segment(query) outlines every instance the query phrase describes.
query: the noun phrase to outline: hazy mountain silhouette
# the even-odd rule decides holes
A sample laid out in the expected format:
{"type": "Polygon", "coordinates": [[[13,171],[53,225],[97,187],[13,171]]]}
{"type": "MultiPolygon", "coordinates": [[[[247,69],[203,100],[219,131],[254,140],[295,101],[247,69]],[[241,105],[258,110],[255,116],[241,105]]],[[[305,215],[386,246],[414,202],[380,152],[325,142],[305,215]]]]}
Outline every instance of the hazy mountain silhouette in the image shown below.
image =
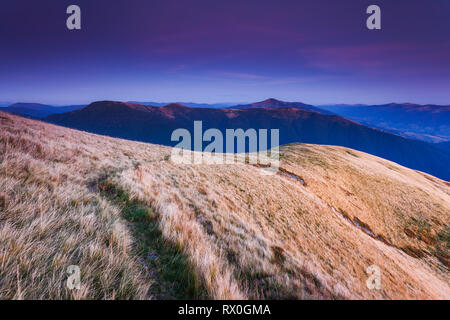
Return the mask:
{"type": "Polygon", "coordinates": [[[178,104],[172,104],[162,107],[145,106],[128,103],[108,101],[100,101],[93,103],[82,109],[62,114],[54,114],[44,119],[49,122],[90,132],[116,137],[173,146],[179,142],[171,142],[171,133],[178,128],[184,128],[190,131],[193,137],[193,122],[200,119],[203,123],[203,132],[209,128],[217,128],[225,134],[225,129],[234,129],[241,128],[245,130],[250,128],[263,129],[280,129],[280,144],[286,144],[296,142],[344,146],[359,150],[391,160],[408,167],[426,172],[450,181],[450,154],[428,143],[404,138],[390,133],[364,126],[336,115],[327,115],[295,108],[286,108],[214,109],[201,109],[191,108],[178,104]]]}
{"type": "Polygon", "coordinates": [[[36,118],[43,118],[48,116],[52,114],[60,113],[64,113],[76,110],[85,107],[85,105],[81,105],[63,106],[60,107],[43,104],[35,103],[15,103],[6,107],[0,108],[0,110],[6,112],[16,114],[27,117],[36,118]]]}
{"type": "Polygon", "coordinates": [[[450,140],[450,106],[430,105],[422,105],[407,103],[400,104],[395,103],[380,105],[336,105],[320,106],[321,108],[326,109],[349,119],[371,126],[384,129],[401,135],[405,137],[417,139],[430,142],[441,142],[450,140]]]}

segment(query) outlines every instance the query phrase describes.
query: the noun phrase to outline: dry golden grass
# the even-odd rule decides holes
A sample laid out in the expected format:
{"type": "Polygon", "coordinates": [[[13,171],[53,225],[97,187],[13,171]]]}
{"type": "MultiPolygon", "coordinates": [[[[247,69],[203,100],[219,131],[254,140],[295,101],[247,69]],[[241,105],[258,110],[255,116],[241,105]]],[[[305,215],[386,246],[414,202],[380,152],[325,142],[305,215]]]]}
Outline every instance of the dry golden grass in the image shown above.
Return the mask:
{"type": "Polygon", "coordinates": [[[96,175],[96,171],[112,167],[119,160],[114,158],[114,148],[101,155],[82,140],[90,138],[62,128],[46,126],[40,123],[2,114],[0,120],[1,131],[0,138],[0,197],[2,201],[0,220],[0,299],[83,299],[87,298],[104,299],[151,298],[147,291],[152,279],[145,278],[142,268],[130,254],[132,239],[124,223],[119,216],[119,209],[101,198],[97,192],[90,191],[88,182],[96,175]],[[67,290],[66,283],[68,275],[66,271],[69,265],[80,265],[82,281],[80,290],[67,290]]]}
{"type": "Polygon", "coordinates": [[[133,250],[138,240],[134,239],[128,222],[120,214],[121,207],[101,194],[93,182],[103,177],[149,207],[164,238],[187,255],[194,272],[211,298],[378,299],[450,299],[448,264],[450,204],[450,187],[448,183],[431,176],[402,167],[394,163],[347,148],[299,144],[281,147],[281,168],[304,179],[305,185],[282,174],[271,176],[259,174],[263,169],[247,164],[223,165],[179,165],[170,160],[171,148],[94,135],[0,113],[0,298],[55,298],[143,299],[155,297],[152,290],[158,278],[148,276],[149,268],[133,250]],[[69,291],[65,286],[67,265],[79,265],[82,271],[82,290],[69,291]],[[381,290],[369,290],[366,285],[368,267],[375,264],[381,268],[381,290]],[[365,233],[357,224],[365,226],[365,233]]]}

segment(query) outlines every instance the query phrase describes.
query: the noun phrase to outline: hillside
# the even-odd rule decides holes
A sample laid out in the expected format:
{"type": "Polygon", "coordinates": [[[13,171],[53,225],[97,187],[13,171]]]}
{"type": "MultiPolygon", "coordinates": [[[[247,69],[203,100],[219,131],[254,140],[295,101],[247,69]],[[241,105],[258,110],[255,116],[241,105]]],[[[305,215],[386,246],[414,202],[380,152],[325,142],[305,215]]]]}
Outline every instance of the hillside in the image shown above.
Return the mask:
{"type": "Polygon", "coordinates": [[[240,110],[236,109],[196,109],[177,104],[172,104],[162,107],[143,106],[129,103],[106,101],[99,101],[91,104],[83,109],[68,113],[51,115],[44,120],[52,123],[99,134],[145,142],[173,146],[178,143],[170,141],[172,132],[178,128],[186,128],[193,134],[193,124],[195,120],[201,120],[203,125],[203,132],[209,128],[216,128],[225,133],[226,129],[270,128],[280,129],[280,144],[285,144],[297,142],[343,146],[362,151],[396,162],[407,167],[423,171],[446,180],[450,182],[450,154],[427,143],[408,139],[379,130],[366,127],[338,116],[325,115],[296,108],[253,108],[240,110]]]}
{"type": "Polygon", "coordinates": [[[0,112],[0,295],[2,299],[86,298],[93,299],[209,298],[380,299],[450,299],[449,259],[450,183],[362,152],[335,146],[292,144],[281,148],[281,171],[275,176],[261,175],[261,168],[247,164],[219,165],[179,165],[171,162],[171,147],[122,140],[73,130],[0,112]],[[80,290],[68,290],[65,285],[67,265],[79,265],[82,273],[80,290]],[[367,267],[377,264],[381,271],[381,290],[371,290],[366,287],[367,267]]]}
{"type": "Polygon", "coordinates": [[[383,129],[410,138],[436,143],[450,140],[450,106],[430,105],[422,105],[407,103],[400,104],[395,103],[380,105],[339,105],[319,106],[322,108],[330,111],[352,120],[357,121],[366,125],[383,129]]]}

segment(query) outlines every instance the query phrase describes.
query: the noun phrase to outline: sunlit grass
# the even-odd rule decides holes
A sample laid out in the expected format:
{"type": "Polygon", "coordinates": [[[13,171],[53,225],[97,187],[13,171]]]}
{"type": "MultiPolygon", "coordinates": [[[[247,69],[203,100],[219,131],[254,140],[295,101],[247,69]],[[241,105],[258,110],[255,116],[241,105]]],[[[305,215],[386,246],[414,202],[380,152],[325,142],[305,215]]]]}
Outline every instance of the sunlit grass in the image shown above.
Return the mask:
{"type": "Polygon", "coordinates": [[[120,299],[187,298],[244,299],[248,298],[311,299],[449,298],[448,235],[450,204],[450,188],[444,181],[361,152],[340,147],[294,144],[281,148],[281,168],[305,181],[304,185],[286,175],[265,176],[260,174],[261,169],[248,164],[228,165],[177,165],[170,160],[171,148],[117,139],[76,131],[2,113],[0,123],[0,299],[120,299]],[[382,272],[382,290],[369,290],[366,285],[367,267],[377,264],[382,272]],[[81,290],[68,290],[66,285],[68,265],[79,265],[82,273],[81,290]],[[383,240],[373,238],[350,221],[357,221],[383,240]]]}

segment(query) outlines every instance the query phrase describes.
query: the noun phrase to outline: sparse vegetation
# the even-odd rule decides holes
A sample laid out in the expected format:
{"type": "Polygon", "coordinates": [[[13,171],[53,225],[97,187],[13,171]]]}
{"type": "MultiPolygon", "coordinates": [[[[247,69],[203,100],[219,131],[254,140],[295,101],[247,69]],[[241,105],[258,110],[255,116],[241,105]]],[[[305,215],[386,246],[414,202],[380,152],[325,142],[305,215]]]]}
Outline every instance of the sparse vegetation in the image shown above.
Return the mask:
{"type": "Polygon", "coordinates": [[[135,199],[130,199],[129,193],[114,184],[106,177],[101,177],[97,183],[99,189],[104,196],[120,207],[124,218],[130,222],[129,227],[133,231],[133,235],[136,240],[135,254],[140,257],[142,262],[147,265],[150,273],[157,280],[152,282],[151,290],[157,299],[194,299],[207,298],[207,293],[198,277],[190,264],[189,259],[180,249],[168,241],[164,239],[159,229],[157,215],[146,205],[140,201],[135,199]]]}

